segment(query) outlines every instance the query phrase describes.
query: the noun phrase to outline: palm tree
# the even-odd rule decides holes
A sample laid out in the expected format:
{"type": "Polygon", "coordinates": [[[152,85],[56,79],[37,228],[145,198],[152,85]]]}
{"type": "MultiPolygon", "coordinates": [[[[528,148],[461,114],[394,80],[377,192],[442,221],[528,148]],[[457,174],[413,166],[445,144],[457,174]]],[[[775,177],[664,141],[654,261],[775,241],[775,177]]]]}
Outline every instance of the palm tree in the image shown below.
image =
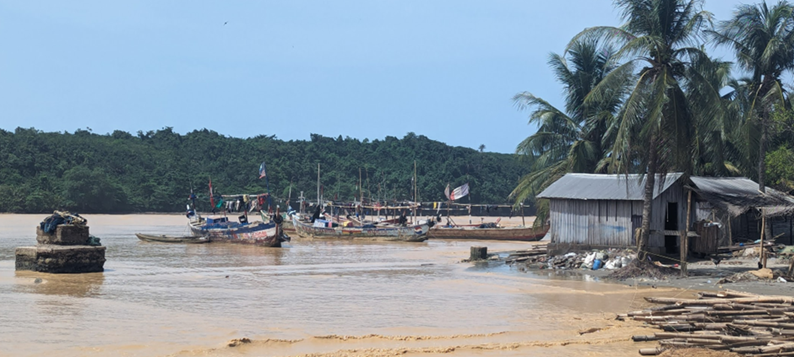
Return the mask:
{"type": "MultiPolygon", "coordinates": [[[[751,73],[750,78],[744,81],[744,90],[748,95],[749,105],[744,112],[744,131],[748,143],[757,143],[757,150],[745,150],[747,154],[757,157],[757,177],[760,192],[765,192],[766,182],[766,154],[769,137],[769,119],[775,107],[786,105],[785,92],[781,83],[781,75],[794,67],[794,8],[786,1],[781,1],[770,9],[765,2],[754,5],[742,5],[737,8],[732,19],[720,23],[717,32],[711,32],[716,43],[730,46],[734,51],[741,68],[751,73]]],[[[767,224],[764,234],[767,239],[771,239],[771,226],[767,224]]]]}
{"type": "Polygon", "coordinates": [[[699,81],[686,81],[685,91],[694,117],[693,123],[695,132],[693,139],[692,173],[698,175],[724,176],[735,175],[741,173],[732,162],[736,160],[736,149],[730,141],[737,131],[736,116],[728,109],[738,97],[736,91],[729,91],[719,99],[719,103],[712,103],[712,88],[730,88],[737,83],[731,76],[732,63],[705,57],[700,57],[691,63],[688,70],[687,78],[699,78],[699,81]],[[707,86],[699,85],[704,81],[709,84],[707,86]]]}
{"type": "Polygon", "coordinates": [[[612,150],[613,160],[623,172],[638,170],[645,175],[644,199],[641,232],[638,243],[640,257],[644,258],[650,234],[651,201],[657,173],[663,174],[674,169],[688,173],[692,171],[693,162],[696,110],[704,117],[717,114],[720,105],[719,88],[714,88],[710,82],[697,71],[691,71],[692,63],[708,57],[698,44],[704,27],[711,22],[711,14],[702,10],[702,0],[617,0],[616,5],[622,9],[622,16],[626,22],[620,27],[609,26],[588,28],[575,37],[574,41],[590,37],[606,38],[620,45],[617,55],[629,59],[626,63],[617,68],[600,83],[587,98],[586,102],[599,101],[621,83],[622,78],[617,75],[627,66],[641,66],[636,80],[613,127],[615,138],[612,150]],[[690,98],[684,90],[695,88],[699,94],[699,102],[697,108],[690,105],[690,98]]]}
{"type": "Polygon", "coordinates": [[[741,68],[749,72],[751,76],[743,81],[744,90],[749,96],[750,108],[744,108],[744,132],[750,134],[760,134],[760,136],[745,137],[749,142],[757,143],[757,150],[747,150],[750,154],[757,158],[757,178],[761,192],[765,192],[765,164],[766,148],[769,137],[769,118],[776,105],[785,105],[785,92],[781,83],[781,75],[794,67],[794,7],[786,1],[781,1],[770,9],[765,2],[754,5],[740,5],[735,12],[733,18],[719,23],[718,31],[710,32],[717,44],[728,45],[733,49],[741,68]]]}
{"type": "MultiPolygon", "coordinates": [[[[565,87],[565,110],[558,109],[548,102],[528,92],[518,93],[513,99],[519,109],[535,108],[530,114],[529,124],[539,125],[537,132],[527,138],[518,145],[516,152],[527,159],[531,167],[531,173],[521,178],[518,185],[511,194],[517,204],[534,195],[568,172],[594,172],[599,169],[604,170],[605,148],[611,147],[611,142],[603,142],[609,123],[624,97],[632,76],[632,67],[625,67],[620,75],[624,78],[623,85],[618,85],[610,93],[604,93],[602,100],[585,104],[585,98],[615,67],[612,48],[601,46],[596,39],[583,39],[573,43],[565,55],[551,54],[548,62],[558,79],[565,87]]],[[[547,210],[540,207],[536,223],[543,223],[547,210]]]]}

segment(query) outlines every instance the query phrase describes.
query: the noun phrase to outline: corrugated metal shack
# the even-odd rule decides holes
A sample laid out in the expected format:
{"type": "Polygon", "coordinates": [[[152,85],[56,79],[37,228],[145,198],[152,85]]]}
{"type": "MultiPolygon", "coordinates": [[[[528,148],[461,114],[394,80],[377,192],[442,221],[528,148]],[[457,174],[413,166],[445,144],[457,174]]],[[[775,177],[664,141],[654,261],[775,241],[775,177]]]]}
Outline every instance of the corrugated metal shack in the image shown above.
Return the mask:
{"type": "Polygon", "coordinates": [[[763,211],[771,228],[772,237],[779,243],[792,243],[794,220],[792,220],[792,207],[794,207],[794,198],[787,194],[767,187],[764,194],[758,190],[758,183],[743,177],[720,178],[712,177],[698,177],[694,176],[690,178],[691,184],[686,187],[694,191],[693,199],[694,221],[709,221],[719,223],[719,242],[721,246],[728,245],[735,242],[760,239],[761,230],[761,212],[763,211]]]}
{"type": "MultiPolygon", "coordinates": [[[[558,245],[563,249],[587,249],[613,247],[636,247],[634,231],[641,226],[643,199],[645,180],[644,175],[630,175],[580,174],[568,173],[544,190],[537,198],[549,199],[550,207],[550,233],[552,246],[558,245]]],[[[677,251],[678,235],[665,236],[663,231],[677,231],[686,224],[686,196],[681,172],[657,176],[652,205],[651,234],[648,247],[652,252],[663,253],[672,253],[677,251]]]]}
{"type": "MultiPolygon", "coordinates": [[[[688,191],[692,190],[689,236],[697,236],[697,232],[709,232],[708,237],[716,242],[697,241],[690,249],[700,246],[715,250],[717,246],[724,246],[740,239],[759,239],[761,230],[760,223],[761,209],[765,212],[767,219],[787,222],[788,230],[781,232],[780,223],[772,236],[783,242],[791,239],[794,224],[791,217],[794,212],[794,197],[769,188],[764,195],[758,189],[758,184],[746,178],[690,177],[687,181],[680,172],[657,176],[652,205],[651,232],[648,247],[651,252],[662,254],[678,254],[680,245],[678,232],[685,229],[688,191]],[[715,232],[706,228],[719,227],[719,232],[715,232]]],[[[613,247],[636,247],[635,230],[641,226],[642,212],[642,195],[645,183],[645,175],[566,174],[536,197],[549,200],[550,212],[550,251],[580,250],[613,247]]]]}

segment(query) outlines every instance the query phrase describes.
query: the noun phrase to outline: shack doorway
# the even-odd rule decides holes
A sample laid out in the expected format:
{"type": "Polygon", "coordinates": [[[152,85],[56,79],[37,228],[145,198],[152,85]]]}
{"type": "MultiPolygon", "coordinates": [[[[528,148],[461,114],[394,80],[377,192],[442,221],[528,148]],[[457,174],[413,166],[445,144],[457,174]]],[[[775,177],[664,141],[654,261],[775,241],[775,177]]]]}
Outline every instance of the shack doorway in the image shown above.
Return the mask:
{"type": "Polygon", "coordinates": [[[678,206],[677,202],[668,202],[667,207],[665,218],[665,230],[676,231],[678,230],[678,206]]]}
{"type": "MultiPolygon", "coordinates": [[[[665,231],[678,231],[678,206],[677,202],[668,202],[667,207],[665,214],[665,222],[664,227],[665,231]]],[[[664,239],[665,253],[668,254],[674,254],[678,252],[678,235],[669,236],[671,235],[666,235],[664,239]]]]}

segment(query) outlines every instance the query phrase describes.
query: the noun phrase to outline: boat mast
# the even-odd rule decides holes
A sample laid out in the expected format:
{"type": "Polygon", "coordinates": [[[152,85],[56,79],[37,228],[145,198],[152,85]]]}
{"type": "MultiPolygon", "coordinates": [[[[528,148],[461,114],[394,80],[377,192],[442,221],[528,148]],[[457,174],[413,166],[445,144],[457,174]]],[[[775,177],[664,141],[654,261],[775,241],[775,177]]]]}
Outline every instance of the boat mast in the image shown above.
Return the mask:
{"type": "Polygon", "coordinates": [[[317,180],[317,201],[318,207],[320,204],[320,164],[318,161],[317,180]]]}
{"type": "Polygon", "coordinates": [[[291,209],[290,204],[291,199],[291,195],[292,181],[290,181],[290,183],[288,197],[286,204],[286,210],[288,211],[291,209]]]}
{"type": "Polygon", "coordinates": [[[305,214],[305,209],[304,205],[305,201],[304,193],[305,192],[301,191],[299,199],[300,204],[299,208],[300,212],[300,214],[305,214]]]}
{"type": "Polygon", "coordinates": [[[417,174],[416,176],[417,171],[417,167],[416,160],[414,162],[414,178],[413,182],[414,186],[414,205],[413,214],[414,218],[412,223],[416,224],[417,208],[417,199],[418,201],[417,192],[417,174]]]}
{"type": "Polygon", "coordinates": [[[362,211],[363,209],[364,199],[363,195],[362,178],[362,172],[360,167],[359,169],[359,181],[360,199],[360,204],[362,207],[362,211]]]}
{"type": "MultiPolygon", "coordinates": [[[[447,214],[448,222],[451,218],[450,217],[450,209],[452,201],[451,200],[449,195],[447,195],[448,201],[447,210],[447,214]]],[[[450,184],[448,181],[447,190],[448,190],[450,186],[450,184]]]]}

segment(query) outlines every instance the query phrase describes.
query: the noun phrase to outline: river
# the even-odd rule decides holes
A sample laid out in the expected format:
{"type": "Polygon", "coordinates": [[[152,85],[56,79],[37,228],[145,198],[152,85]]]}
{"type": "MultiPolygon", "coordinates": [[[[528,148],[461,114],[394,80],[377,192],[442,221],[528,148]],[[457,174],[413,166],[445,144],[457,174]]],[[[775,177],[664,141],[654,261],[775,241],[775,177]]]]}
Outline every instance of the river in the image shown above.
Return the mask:
{"type": "Polygon", "coordinates": [[[583,355],[636,356],[639,346],[627,341],[633,331],[642,330],[634,323],[614,322],[614,314],[643,306],[640,297],[649,292],[640,288],[601,282],[586,277],[562,278],[519,272],[504,266],[462,264],[472,245],[486,245],[491,252],[526,248],[530,243],[431,240],[423,243],[364,243],[319,241],[295,238],[281,249],[221,244],[178,245],[140,242],[133,233],[186,234],[186,218],[173,215],[86,215],[91,231],[107,249],[104,273],[54,275],[14,270],[14,248],[35,245],[35,227],[46,215],[3,215],[0,222],[0,355],[127,356],[241,356],[340,355],[383,356],[399,355],[512,356],[541,355],[550,356],[583,355]],[[228,340],[246,337],[253,342],[228,348],[228,340]],[[603,330],[582,335],[577,332],[593,327],[603,330]]]}

